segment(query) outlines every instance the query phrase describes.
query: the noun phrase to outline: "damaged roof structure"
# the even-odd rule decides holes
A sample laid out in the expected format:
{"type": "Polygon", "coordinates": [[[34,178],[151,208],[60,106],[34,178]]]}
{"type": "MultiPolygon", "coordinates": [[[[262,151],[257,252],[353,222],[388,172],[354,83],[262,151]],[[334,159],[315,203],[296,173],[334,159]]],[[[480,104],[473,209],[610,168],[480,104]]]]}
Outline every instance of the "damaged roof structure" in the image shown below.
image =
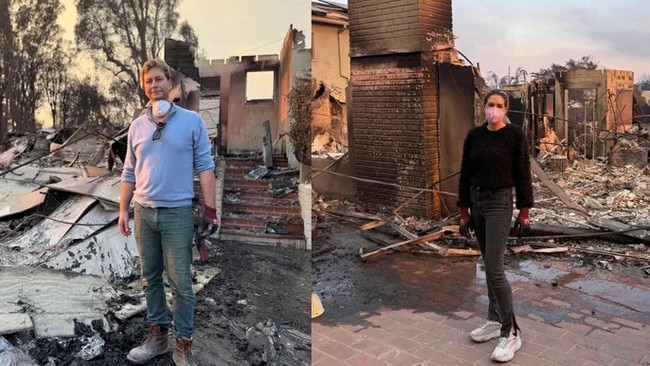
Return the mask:
{"type": "Polygon", "coordinates": [[[324,2],[314,1],[312,5],[312,36],[313,40],[312,75],[313,94],[312,103],[312,153],[319,155],[326,153],[339,154],[347,152],[348,148],[348,129],[346,92],[350,76],[349,45],[349,30],[347,5],[328,1],[324,2]]]}
{"type": "MultiPolygon", "coordinates": [[[[65,147],[44,160],[33,158],[41,158],[50,152],[39,148],[47,145],[45,135],[32,136],[33,144],[15,157],[27,162],[34,160],[32,164],[19,164],[0,172],[0,324],[0,335],[33,330],[36,338],[75,336],[75,324],[101,321],[105,330],[113,329],[115,324],[107,319],[109,313],[118,318],[125,319],[144,310],[144,296],[138,280],[129,286],[120,286],[140,275],[134,236],[124,237],[117,230],[118,207],[120,196],[120,174],[107,170],[105,160],[98,167],[87,164],[98,151],[104,151],[104,141],[80,129],[61,145],[65,147]],[[49,166],[39,166],[37,162],[48,162],[49,166]]],[[[206,284],[217,272],[201,276],[200,283],[206,284]]],[[[15,141],[20,145],[20,137],[15,141]]]]}

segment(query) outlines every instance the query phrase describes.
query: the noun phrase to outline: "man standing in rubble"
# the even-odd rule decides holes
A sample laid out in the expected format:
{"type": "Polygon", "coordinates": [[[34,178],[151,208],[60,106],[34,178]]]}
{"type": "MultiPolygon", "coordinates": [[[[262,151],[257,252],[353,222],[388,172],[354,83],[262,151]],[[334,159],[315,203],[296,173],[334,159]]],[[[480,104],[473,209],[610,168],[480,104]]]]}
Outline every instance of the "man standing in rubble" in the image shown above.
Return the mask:
{"type": "Polygon", "coordinates": [[[195,365],[191,351],[194,327],[193,313],[195,300],[192,288],[192,259],[193,219],[192,200],[194,196],[194,174],[198,174],[202,193],[205,201],[202,229],[204,235],[212,234],[217,225],[215,206],[215,183],[214,162],[211,156],[211,146],[204,122],[198,114],[167,102],[172,86],[170,68],[163,60],[151,59],[144,63],[141,73],[142,87],[150,102],[144,113],[133,121],[128,132],[127,152],[122,175],[118,228],[125,237],[131,234],[128,212],[131,200],[134,199],[134,219],[135,237],[140,260],[142,280],[146,299],[149,334],[143,343],[129,352],[127,359],[134,364],[144,364],[156,356],[169,352],[168,329],[173,331],[176,341],[173,358],[176,365],[195,365]],[[165,265],[173,294],[172,307],[173,323],[168,317],[162,274],[165,265]]]}

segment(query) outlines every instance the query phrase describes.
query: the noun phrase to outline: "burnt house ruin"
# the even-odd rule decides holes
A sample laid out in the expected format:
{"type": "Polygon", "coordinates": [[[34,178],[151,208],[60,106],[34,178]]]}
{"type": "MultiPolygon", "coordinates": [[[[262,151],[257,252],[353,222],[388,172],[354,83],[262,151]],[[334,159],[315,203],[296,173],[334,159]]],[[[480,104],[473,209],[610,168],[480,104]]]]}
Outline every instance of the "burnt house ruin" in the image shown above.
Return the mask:
{"type": "Polygon", "coordinates": [[[455,196],[426,191],[411,199],[417,192],[406,187],[452,192],[457,190],[457,172],[460,164],[464,134],[474,125],[474,70],[457,58],[452,30],[452,0],[409,0],[397,2],[386,0],[372,1],[351,0],[349,4],[352,114],[350,124],[350,155],[358,178],[397,183],[392,185],[359,182],[357,188],[358,201],[373,210],[384,210],[402,205],[404,214],[425,217],[441,217],[455,210],[455,196]]]}

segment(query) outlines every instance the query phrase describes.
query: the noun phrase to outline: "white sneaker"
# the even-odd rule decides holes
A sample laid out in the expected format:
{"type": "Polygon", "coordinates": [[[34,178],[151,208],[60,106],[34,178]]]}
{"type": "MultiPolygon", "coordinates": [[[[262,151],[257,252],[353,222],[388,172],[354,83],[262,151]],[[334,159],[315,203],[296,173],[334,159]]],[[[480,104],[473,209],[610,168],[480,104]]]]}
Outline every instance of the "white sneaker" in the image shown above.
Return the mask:
{"type": "Polygon", "coordinates": [[[497,346],[494,350],[491,355],[491,360],[501,362],[507,362],[513,359],[515,352],[521,348],[522,343],[519,334],[515,335],[511,333],[508,337],[501,337],[497,346]]]}
{"type": "Polygon", "coordinates": [[[473,341],[478,342],[485,342],[500,336],[501,327],[501,323],[494,321],[489,320],[480,327],[470,332],[470,336],[473,341]]]}

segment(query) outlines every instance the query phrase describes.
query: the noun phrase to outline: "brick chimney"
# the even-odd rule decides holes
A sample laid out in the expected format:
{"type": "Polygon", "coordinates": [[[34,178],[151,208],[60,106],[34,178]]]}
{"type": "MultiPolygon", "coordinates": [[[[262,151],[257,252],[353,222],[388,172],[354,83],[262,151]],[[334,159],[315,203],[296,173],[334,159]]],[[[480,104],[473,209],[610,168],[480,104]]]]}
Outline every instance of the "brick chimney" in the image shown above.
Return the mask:
{"type": "MultiPolygon", "coordinates": [[[[427,188],[441,179],[441,138],[439,122],[440,118],[440,63],[458,64],[452,30],[452,0],[349,0],[351,76],[350,87],[351,121],[350,125],[351,155],[357,177],[393,183],[404,187],[427,188]]],[[[394,209],[413,197],[418,191],[386,185],[360,182],[358,188],[358,200],[370,209],[381,211],[394,209]]],[[[420,195],[402,209],[401,213],[422,217],[437,218],[447,213],[442,210],[456,201],[452,196],[445,205],[437,194],[427,192],[420,195]]],[[[461,140],[449,155],[457,157],[447,171],[460,165],[461,140]]],[[[472,100],[468,108],[469,124],[473,124],[473,94],[469,95],[472,100]]],[[[454,183],[445,187],[455,192],[454,183]]]]}

